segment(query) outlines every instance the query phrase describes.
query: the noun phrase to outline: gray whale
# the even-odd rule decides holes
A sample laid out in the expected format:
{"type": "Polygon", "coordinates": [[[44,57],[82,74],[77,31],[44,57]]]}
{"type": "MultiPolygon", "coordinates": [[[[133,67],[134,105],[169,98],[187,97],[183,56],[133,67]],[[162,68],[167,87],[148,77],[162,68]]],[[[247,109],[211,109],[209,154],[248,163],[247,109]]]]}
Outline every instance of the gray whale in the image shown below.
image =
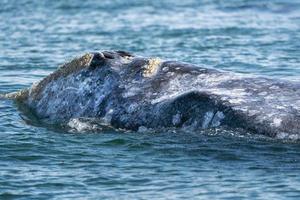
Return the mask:
{"type": "Polygon", "coordinates": [[[102,52],[88,53],[65,64],[57,70],[30,88],[13,93],[2,95],[2,98],[14,99],[28,106],[40,118],[50,123],[69,123],[77,119],[84,118],[97,119],[105,122],[115,128],[134,130],[145,128],[157,129],[162,128],[183,128],[188,127],[195,130],[221,126],[226,126],[244,129],[248,131],[273,137],[286,138],[298,138],[300,131],[300,84],[298,83],[261,77],[255,77],[199,67],[190,64],[172,61],[163,61],[157,58],[147,58],[136,56],[124,51],[104,51],[102,52]]]}

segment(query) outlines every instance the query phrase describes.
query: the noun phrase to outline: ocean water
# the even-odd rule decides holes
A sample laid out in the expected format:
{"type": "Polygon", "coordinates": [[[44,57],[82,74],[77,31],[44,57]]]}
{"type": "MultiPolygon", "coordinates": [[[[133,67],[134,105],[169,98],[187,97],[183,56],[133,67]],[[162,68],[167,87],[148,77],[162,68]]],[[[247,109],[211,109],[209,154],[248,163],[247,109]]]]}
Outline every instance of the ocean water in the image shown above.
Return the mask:
{"type": "MultiPolygon", "coordinates": [[[[287,141],[219,129],[207,130],[200,132],[184,132],[174,131],[141,133],[116,131],[111,129],[90,133],[78,132],[74,133],[54,127],[47,127],[29,119],[20,112],[14,102],[7,100],[0,100],[0,199],[180,199],[300,199],[300,141],[287,141]]],[[[70,0],[58,1],[0,0],[0,92],[5,93],[25,88],[49,74],[66,61],[85,52],[107,49],[121,49],[145,56],[158,56],[163,58],[193,63],[200,66],[294,81],[300,81],[300,1],[272,0],[201,0],[157,0],[151,1],[111,0],[70,0]]]]}

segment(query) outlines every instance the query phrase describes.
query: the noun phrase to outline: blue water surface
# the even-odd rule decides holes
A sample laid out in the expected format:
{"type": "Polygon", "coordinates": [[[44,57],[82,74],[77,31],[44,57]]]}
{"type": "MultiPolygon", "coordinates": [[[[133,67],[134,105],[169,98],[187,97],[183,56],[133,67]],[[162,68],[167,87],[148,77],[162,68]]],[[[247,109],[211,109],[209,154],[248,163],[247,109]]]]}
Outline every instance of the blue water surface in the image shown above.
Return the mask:
{"type": "MultiPolygon", "coordinates": [[[[23,116],[15,102],[0,100],[0,199],[180,199],[300,199],[300,146],[298,141],[286,141],[218,129],[205,131],[198,133],[173,131],[154,133],[123,132],[110,129],[95,133],[72,133],[53,127],[46,127],[35,122],[29,121],[23,116]]],[[[0,92],[5,93],[27,87],[49,74],[66,61],[85,52],[107,49],[119,49],[129,51],[142,56],[155,56],[192,63],[200,66],[294,81],[300,81],[300,1],[272,0],[156,0],[149,1],[119,0],[64,0],[58,1],[0,0],[0,92]]]]}

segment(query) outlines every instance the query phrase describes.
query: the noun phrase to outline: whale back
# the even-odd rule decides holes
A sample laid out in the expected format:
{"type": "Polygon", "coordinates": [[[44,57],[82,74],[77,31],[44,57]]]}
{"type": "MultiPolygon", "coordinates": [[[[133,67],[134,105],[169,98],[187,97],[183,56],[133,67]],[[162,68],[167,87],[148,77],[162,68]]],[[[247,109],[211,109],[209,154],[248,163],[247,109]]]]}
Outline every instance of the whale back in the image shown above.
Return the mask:
{"type": "Polygon", "coordinates": [[[97,118],[117,128],[138,130],[142,127],[155,129],[169,127],[200,129],[213,127],[224,126],[243,128],[257,133],[280,137],[298,137],[300,128],[300,90],[299,84],[281,80],[277,80],[261,77],[254,77],[198,67],[190,64],[171,61],[164,61],[157,58],[149,58],[139,57],[123,51],[106,51],[86,54],[66,64],[27,90],[23,91],[21,100],[31,108],[40,118],[52,123],[66,123],[75,118],[97,118]]]}

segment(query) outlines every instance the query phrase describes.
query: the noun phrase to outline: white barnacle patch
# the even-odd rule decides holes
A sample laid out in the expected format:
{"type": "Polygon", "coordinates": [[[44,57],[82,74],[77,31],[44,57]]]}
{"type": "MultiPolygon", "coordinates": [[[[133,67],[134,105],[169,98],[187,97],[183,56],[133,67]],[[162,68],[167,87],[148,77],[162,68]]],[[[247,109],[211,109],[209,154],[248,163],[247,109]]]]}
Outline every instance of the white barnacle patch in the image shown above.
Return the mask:
{"type": "Polygon", "coordinates": [[[150,60],[149,58],[148,64],[143,66],[142,68],[144,69],[143,72],[143,76],[146,77],[150,77],[154,75],[155,75],[158,70],[160,63],[161,65],[161,60],[158,58],[151,58],[150,60]]]}

